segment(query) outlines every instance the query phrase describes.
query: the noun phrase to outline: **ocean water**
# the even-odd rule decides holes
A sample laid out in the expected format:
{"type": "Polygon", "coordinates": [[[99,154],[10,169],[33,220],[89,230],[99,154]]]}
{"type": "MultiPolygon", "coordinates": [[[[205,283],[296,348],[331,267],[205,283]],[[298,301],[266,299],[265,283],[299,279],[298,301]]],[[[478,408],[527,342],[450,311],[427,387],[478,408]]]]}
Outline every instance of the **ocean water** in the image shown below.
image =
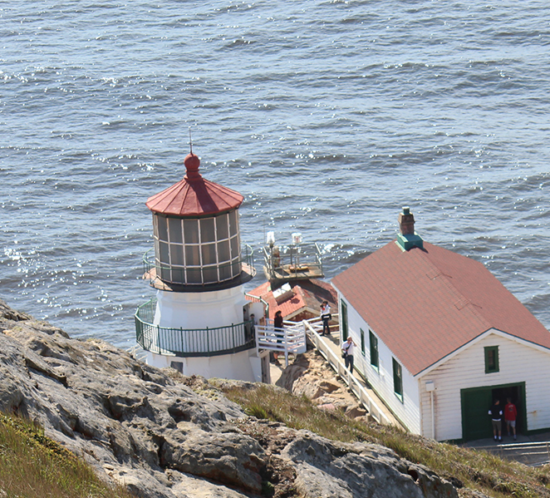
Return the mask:
{"type": "MultiPolygon", "coordinates": [[[[546,326],[550,328],[550,166],[549,83],[550,8],[542,1],[479,3],[447,1],[345,1],[297,0],[292,2],[178,1],[3,1],[0,5],[0,296],[12,306],[58,325],[75,337],[100,337],[124,348],[135,344],[133,312],[154,293],[141,278],[141,256],[152,247],[152,227],[146,199],[184,177],[183,159],[189,150],[189,129],[204,177],[242,192],[246,199],[240,210],[242,238],[258,252],[268,231],[275,231],[278,242],[290,242],[291,232],[302,232],[304,240],[322,245],[327,279],[396,237],[399,209],[407,204],[415,215],[417,230],[426,240],[482,261],[546,326]]],[[[262,282],[260,258],[251,287],[262,282]]]]}

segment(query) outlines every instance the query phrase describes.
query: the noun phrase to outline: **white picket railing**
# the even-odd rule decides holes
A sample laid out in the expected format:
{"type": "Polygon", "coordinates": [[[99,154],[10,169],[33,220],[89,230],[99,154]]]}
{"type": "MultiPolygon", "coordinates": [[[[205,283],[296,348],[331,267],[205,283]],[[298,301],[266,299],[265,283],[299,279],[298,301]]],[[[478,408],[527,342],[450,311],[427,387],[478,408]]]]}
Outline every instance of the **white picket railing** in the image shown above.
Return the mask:
{"type": "Polygon", "coordinates": [[[305,330],[312,343],[335,371],[346,383],[351,391],[374,419],[379,423],[389,425],[393,423],[380,408],[377,402],[368,392],[359,381],[345,365],[342,360],[321,337],[318,332],[322,330],[322,321],[318,318],[306,320],[302,322],[305,330]]]}
{"type": "Polygon", "coordinates": [[[259,349],[265,349],[274,351],[278,353],[284,353],[286,366],[288,366],[288,357],[289,353],[298,354],[306,352],[306,343],[305,330],[304,326],[300,323],[285,321],[283,329],[275,329],[270,319],[266,326],[255,325],[256,337],[256,347],[259,349]]]}

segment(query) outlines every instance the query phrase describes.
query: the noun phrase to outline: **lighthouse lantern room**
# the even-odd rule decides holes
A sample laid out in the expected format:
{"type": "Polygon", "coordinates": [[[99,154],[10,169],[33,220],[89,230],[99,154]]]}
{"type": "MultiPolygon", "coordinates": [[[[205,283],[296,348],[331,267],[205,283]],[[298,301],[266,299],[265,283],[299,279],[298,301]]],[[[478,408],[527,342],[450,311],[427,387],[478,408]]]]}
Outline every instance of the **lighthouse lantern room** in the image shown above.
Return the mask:
{"type": "Polygon", "coordinates": [[[145,276],[156,290],[156,298],[139,307],[135,315],[137,341],[147,353],[147,363],[160,367],[172,366],[185,375],[198,375],[254,381],[261,381],[261,361],[257,352],[251,313],[262,317],[263,309],[261,303],[245,300],[243,285],[255,275],[250,248],[242,252],[240,238],[238,209],[243,201],[243,196],[237,192],[207,180],[199,173],[200,159],[192,152],[183,160],[187,171],[184,179],[148,199],[146,205],[152,211],[154,235],[154,255],[146,254],[144,258],[145,276]]]}

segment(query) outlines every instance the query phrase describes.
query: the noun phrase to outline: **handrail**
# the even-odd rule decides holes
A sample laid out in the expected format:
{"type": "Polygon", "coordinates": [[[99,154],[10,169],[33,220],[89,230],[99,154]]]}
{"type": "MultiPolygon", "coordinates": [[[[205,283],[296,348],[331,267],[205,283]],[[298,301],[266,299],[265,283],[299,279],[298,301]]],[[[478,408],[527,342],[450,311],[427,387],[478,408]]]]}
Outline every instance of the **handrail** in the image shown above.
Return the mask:
{"type": "Polygon", "coordinates": [[[304,352],[306,348],[305,331],[303,327],[300,323],[285,321],[282,329],[274,328],[270,319],[266,326],[256,326],[256,347],[259,349],[265,349],[283,353],[284,351],[286,367],[288,364],[288,357],[289,353],[296,353],[304,352]]]}
{"type": "Polygon", "coordinates": [[[295,265],[299,262],[303,265],[309,266],[316,265],[322,270],[321,251],[317,243],[304,243],[297,245],[282,245],[276,246],[279,251],[276,257],[271,254],[265,245],[262,249],[265,267],[271,277],[275,277],[275,270],[288,265],[295,265]]]}
{"type": "Polygon", "coordinates": [[[172,355],[180,357],[207,357],[234,353],[254,348],[255,344],[254,333],[254,326],[252,320],[220,327],[199,329],[188,329],[163,327],[153,324],[156,304],[156,299],[152,299],[138,308],[135,314],[136,334],[136,340],[143,349],[157,354],[172,355]]]}
{"type": "Polygon", "coordinates": [[[378,423],[382,424],[391,425],[391,421],[383,411],[378,406],[376,402],[360,383],[358,379],[354,376],[350,370],[346,368],[342,361],[322,339],[318,333],[310,323],[320,319],[316,318],[315,319],[305,320],[302,322],[307,333],[314,346],[315,346],[330,365],[349,387],[351,391],[359,400],[362,405],[366,408],[369,413],[378,423]]]}
{"type": "Polygon", "coordinates": [[[261,302],[264,306],[265,313],[264,314],[264,315],[266,319],[269,315],[269,304],[262,298],[258,296],[253,295],[249,293],[245,293],[245,296],[250,298],[253,300],[257,300],[261,302]]]}

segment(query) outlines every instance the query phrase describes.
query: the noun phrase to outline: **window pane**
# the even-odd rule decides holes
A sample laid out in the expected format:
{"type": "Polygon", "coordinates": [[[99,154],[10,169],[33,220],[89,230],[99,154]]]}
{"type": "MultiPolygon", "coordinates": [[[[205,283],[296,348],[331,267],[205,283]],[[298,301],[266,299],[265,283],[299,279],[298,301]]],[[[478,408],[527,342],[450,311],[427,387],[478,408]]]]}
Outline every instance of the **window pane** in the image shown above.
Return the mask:
{"type": "Polygon", "coordinates": [[[215,264],[217,263],[216,256],[215,244],[207,244],[201,246],[202,250],[202,262],[203,266],[208,265],[215,264]]]}
{"type": "Polygon", "coordinates": [[[158,216],[153,213],[152,217],[153,221],[153,225],[154,235],[155,238],[158,238],[158,216]]]}
{"type": "Polygon", "coordinates": [[[230,260],[230,250],[229,241],[225,240],[227,241],[219,242],[218,245],[218,255],[219,261],[220,263],[225,262],[230,260]]]}
{"type": "Polygon", "coordinates": [[[240,275],[241,271],[241,264],[239,260],[236,260],[232,265],[232,273],[234,277],[240,275]]]}
{"type": "Polygon", "coordinates": [[[201,269],[199,268],[187,268],[187,283],[192,284],[198,284],[202,283],[201,269]]]}
{"type": "Polygon", "coordinates": [[[370,354],[370,362],[372,366],[374,366],[378,368],[379,364],[378,351],[378,344],[377,339],[371,331],[369,331],[370,354]]]}
{"type": "Polygon", "coordinates": [[[215,242],[215,237],[214,218],[209,218],[200,220],[201,230],[201,243],[210,242],[215,242]]]}
{"type": "Polygon", "coordinates": [[[227,264],[223,264],[219,269],[220,281],[232,279],[232,274],[231,270],[232,270],[231,266],[227,264]]]}
{"type": "Polygon", "coordinates": [[[203,282],[206,283],[210,283],[219,281],[218,280],[217,269],[214,265],[214,267],[211,267],[203,268],[203,282]]]}
{"type": "Polygon", "coordinates": [[[239,242],[238,237],[233,237],[231,240],[231,260],[240,256],[239,246],[239,242]]]}
{"type": "Polygon", "coordinates": [[[160,249],[160,259],[162,265],[167,266],[169,265],[169,247],[167,243],[161,242],[159,243],[160,249]]]}
{"type": "Polygon", "coordinates": [[[185,283],[185,270],[182,266],[181,268],[176,267],[172,267],[171,269],[172,275],[172,282],[185,283]]]}
{"type": "Polygon", "coordinates": [[[217,240],[221,240],[229,238],[229,228],[228,224],[229,222],[229,218],[227,214],[225,214],[216,218],[217,240]]]}
{"type": "Polygon", "coordinates": [[[402,383],[402,374],[401,365],[394,359],[392,359],[393,366],[394,388],[394,392],[399,395],[402,396],[403,392],[402,383]]]}
{"type": "Polygon", "coordinates": [[[183,266],[184,264],[183,246],[170,244],[170,248],[171,260],[171,264],[174,265],[183,266]]]}
{"type": "Polygon", "coordinates": [[[238,231],[238,215],[236,210],[235,210],[229,213],[230,227],[230,232],[231,236],[237,235],[238,231]]]}
{"type": "Polygon", "coordinates": [[[498,346],[493,346],[484,348],[485,354],[485,373],[493,373],[499,371],[499,365],[498,346]]]}
{"type": "Polygon", "coordinates": [[[164,241],[168,241],[167,227],[167,223],[166,218],[158,215],[155,217],[157,218],[158,228],[158,235],[160,239],[164,241]]]}
{"type": "Polygon", "coordinates": [[[182,236],[182,228],[180,219],[168,218],[169,223],[170,241],[172,243],[183,243],[182,236]]]}
{"type": "Polygon", "coordinates": [[[185,255],[186,259],[186,265],[189,266],[200,266],[200,257],[199,248],[198,244],[193,246],[185,246],[186,251],[185,255]]]}
{"type": "Polygon", "coordinates": [[[160,272],[160,277],[162,280],[171,281],[170,269],[166,266],[162,266],[160,272]]]}
{"type": "Polygon", "coordinates": [[[184,228],[185,244],[199,243],[198,230],[198,220],[189,220],[185,219],[184,222],[184,228]]]}

